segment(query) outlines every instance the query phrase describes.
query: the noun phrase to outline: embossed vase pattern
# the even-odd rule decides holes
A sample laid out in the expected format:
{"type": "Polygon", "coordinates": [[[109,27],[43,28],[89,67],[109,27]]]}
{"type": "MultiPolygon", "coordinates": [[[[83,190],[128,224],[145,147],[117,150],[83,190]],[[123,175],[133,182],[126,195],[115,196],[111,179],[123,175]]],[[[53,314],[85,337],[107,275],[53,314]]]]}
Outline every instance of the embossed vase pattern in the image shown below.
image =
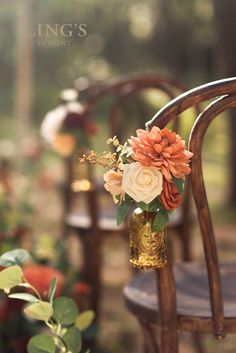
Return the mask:
{"type": "Polygon", "coordinates": [[[158,232],[152,232],[152,223],[156,213],[151,212],[143,211],[139,208],[134,211],[130,221],[130,262],[133,267],[143,269],[162,268],[167,262],[167,233],[166,228],[158,232]]]}

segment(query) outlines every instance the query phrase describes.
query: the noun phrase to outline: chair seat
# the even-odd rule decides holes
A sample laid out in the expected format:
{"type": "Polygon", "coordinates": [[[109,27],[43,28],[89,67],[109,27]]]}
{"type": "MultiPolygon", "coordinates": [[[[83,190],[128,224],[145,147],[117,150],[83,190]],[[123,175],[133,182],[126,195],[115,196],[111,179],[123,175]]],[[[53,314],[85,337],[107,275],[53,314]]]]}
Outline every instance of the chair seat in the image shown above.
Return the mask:
{"type": "MultiPolygon", "coordinates": [[[[179,318],[179,325],[181,329],[189,331],[199,330],[202,332],[211,332],[212,328],[210,303],[209,294],[209,289],[205,264],[191,263],[179,263],[174,266],[174,274],[176,283],[177,301],[177,314],[179,318]],[[200,324],[204,321],[204,325],[200,324]]],[[[150,271],[137,275],[124,289],[124,294],[126,303],[130,311],[136,316],[143,320],[153,324],[158,324],[158,307],[157,300],[156,277],[155,271],[150,271]]],[[[235,329],[236,327],[236,264],[228,264],[221,264],[221,277],[225,316],[226,319],[235,320],[235,329]]]]}
{"type": "MultiPolygon", "coordinates": [[[[123,230],[127,227],[123,224],[118,227],[116,217],[117,219],[117,209],[116,205],[109,205],[109,207],[101,207],[99,214],[98,223],[99,228],[105,231],[118,231],[123,230]]],[[[66,215],[66,224],[74,228],[79,229],[87,229],[91,228],[91,218],[88,212],[80,211],[82,212],[71,212],[66,215]]],[[[170,215],[169,227],[173,227],[177,226],[181,224],[182,218],[182,209],[180,208],[170,215]]]]}
{"type": "MultiPolygon", "coordinates": [[[[108,208],[101,207],[99,214],[98,223],[98,227],[103,230],[106,231],[120,231],[125,229],[125,225],[123,224],[119,226],[117,226],[117,222],[116,218],[117,208],[115,207],[106,207],[108,208]]],[[[66,224],[74,228],[79,229],[87,229],[91,228],[92,225],[91,218],[88,212],[80,211],[82,212],[72,212],[66,215],[66,224]]]]}

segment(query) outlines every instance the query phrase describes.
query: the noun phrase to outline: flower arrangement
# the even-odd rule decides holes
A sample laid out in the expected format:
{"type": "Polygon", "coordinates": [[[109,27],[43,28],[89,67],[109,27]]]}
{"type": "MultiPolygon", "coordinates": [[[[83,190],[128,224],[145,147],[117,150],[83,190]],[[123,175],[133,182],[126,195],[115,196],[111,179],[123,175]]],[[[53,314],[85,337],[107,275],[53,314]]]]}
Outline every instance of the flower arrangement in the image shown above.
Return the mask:
{"type": "Polygon", "coordinates": [[[108,144],[112,144],[115,148],[115,152],[104,152],[101,156],[93,151],[88,155],[84,155],[79,162],[84,162],[97,163],[110,169],[104,174],[105,188],[112,195],[115,202],[119,205],[117,217],[117,221],[118,225],[122,223],[128,214],[130,209],[135,205],[143,211],[155,213],[155,217],[152,223],[152,230],[156,232],[163,230],[167,225],[169,218],[169,213],[175,210],[181,203],[185,176],[190,173],[189,163],[193,154],[187,150],[185,146],[185,141],[176,133],[166,128],[162,129],[154,127],[149,131],[138,129],[136,136],[133,136],[122,146],[116,137],[108,140],[108,144]]]}
{"type": "MultiPolygon", "coordinates": [[[[76,303],[73,299],[63,296],[57,296],[61,294],[64,277],[61,273],[48,267],[38,266],[22,265],[29,256],[28,252],[22,249],[17,249],[3,254],[0,258],[0,264],[3,268],[0,272],[0,288],[7,296],[2,302],[0,306],[0,314],[3,319],[9,314],[9,310],[5,310],[11,299],[14,305],[18,300],[27,303],[23,308],[23,313],[29,320],[33,321],[44,322],[49,332],[45,332],[35,335],[28,340],[27,349],[27,353],[42,352],[75,353],[80,353],[82,346],[82,332],[88,328],[94,319],[94,314],[90,309],[80,314],[76,303]],[[35,279],[40,276],[40,283],[35,279]]],[[[29,338],[25,337],[22,343],[24,347],[24,340],[29,338]]],[[[16,351],[20,353],[20,348],[16,351]]],[[[21,304],[18,308],[22,308],[21,304]]],[[[17,330],[21,329],[17,326],[17,330]]]]}
{"type": "Polygon", "coordinates": [[[63,103],[53,110],[47,113],[41,125],[41,135],[45,142],[51,146],[56,152],[65,157],[69,156],[74,150],[80,146],[85,147],[89,146],[89,138],[97,132],[97,124],[89,118],[83,105],[77,100],[78,96],[77,92],[74,90],[64,90],[61,95],[63,103]]]}

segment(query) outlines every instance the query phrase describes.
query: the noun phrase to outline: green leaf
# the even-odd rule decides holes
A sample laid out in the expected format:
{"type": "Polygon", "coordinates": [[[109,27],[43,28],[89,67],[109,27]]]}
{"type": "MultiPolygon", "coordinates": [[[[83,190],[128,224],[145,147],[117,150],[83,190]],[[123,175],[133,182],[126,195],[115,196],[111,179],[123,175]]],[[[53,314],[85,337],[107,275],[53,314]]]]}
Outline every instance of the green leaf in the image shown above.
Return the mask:
{"type": "Polygon", "coordinates": [[[12,293],[14,294],[9,294],[8,297],[10,298],[22,300],[32,303],[38,302],[39,300],[38,298],[31,294],[27,293],[12,293]]]}
{"type": "Polygon", "coordinates": [[[83,331],[87,329],[91,324],[93,320],[95,315],[93,311],[91,310],[89,310],[82,313],[82,314],[78,316],[76,320],[75,325],[80,331],[83,331]]]}
{"type": "Polygon", "coordinates": [[[82,345],[81,334],[79,330],[75,327],[70,327],[72,328],[69,328],[63,337],[63,339],[65,342],[69,351],[73,353],[77,353],[81,351],[82,345]]]}
{"type": "Polygon", "coordinates": [[[37,302],[32,304],[28,306],[24,309],[25,314],[31,318],[42,321],[48,321],[51,317],[53,314],[53,309],[50,303],[43,301],[39,301],[37,302]]]}
{"type": "Polygon", "coordinates": [[[173,177],[173,182],[175,185],[179,193],[182,195],[184,191],[184,180],[179,178],[173,177]]]}
{"type": "Polygon", "coordinates": [[[56,351],[56,346],[54,341],[52,337],[48,335],[44,334],[40,334],[33,336],[29,341],[27,347],[27,352],[30,353],[55,353],[56,351]]]}
{"type": "Polygon", "coordinates": [[[137,207],[138,207],[143,211],[152,212],[156,212],[160,209],[163,208],[158,198],[155,198],[155,199],[148,204],[147,204],[144,202],[138,202],[136,203],[137,207]]]}
{"type": "Polygon", "coordinates": [[[124,220],[128,214],[130,207],[130,203],[124,202],[122,202],[121,205],[119,205],[117,213],[117,225],[119,226],[124,220]]]}
{"type": "Polygon", "coordinates": [[[53,317],[56,321],[58,324],[62,324],[67,325],[74,323],[78,314],[78,309],[76,304],[75,301],[70,298],[64,297],[60,297],[56,299],[55,298],[53,305],[53,317]]]}
{"type": "Polygon", "coordinates": [[[163,208],[161,203],[159,199],[157,198],[155,198],[152,202],[148,204],[148,211],[151,212],[156,212],[160,210],[162,208],[163,208]]]}
{"type": "Polygon", "coordinates": [[[160,209],[157,213],[155,217],[152,225],[152,229],[154,232],[158,232],[164,229],[166,226],[169,220],[169,216],[167,211],[163,209],[160,209]]]}
{"type": "Polygon", "coordinates": [[[16,250],[9,251],[0,256],[0,265],[6,267],[16,265],[20,265],[29,257],[29,253],[26,250],[22,249],[14,249],[16,250]]]}
{"type": "Polygon", "coordinates": [[[53,278],[51,281],[48,293],[48,296],[50,304],[54,303],[53,302],[54,296],[56,291],[57,283],[57,278],[53,278]]]}
{"type": "Polygon", "coordinates": [[[18,266],[12,266],[5,269],[0,272],[0,289],[2,289],[7,293],[9,293],[11,288],[12,288],[18,285],[22,282],[23,277],[23,273],[20,267],[18,266]]]}
{"type": "Polygon", "coordinates": [[[141,209],[143,211],[149,211],[149,204],[147,204],[143,202],[137,202],[137,207],[141,209]]]}

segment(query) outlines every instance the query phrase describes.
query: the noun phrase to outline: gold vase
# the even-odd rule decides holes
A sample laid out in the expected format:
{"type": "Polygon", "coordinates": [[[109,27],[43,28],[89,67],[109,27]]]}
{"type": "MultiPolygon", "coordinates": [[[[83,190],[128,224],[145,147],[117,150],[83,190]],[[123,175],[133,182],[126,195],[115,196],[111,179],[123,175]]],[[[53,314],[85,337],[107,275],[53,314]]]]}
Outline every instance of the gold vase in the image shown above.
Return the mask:
{"type": "Polygon", "coordinates": [[[155,213],[151,212],[143,211],[138,207],[133,213],[130,222],[130,262],[134,268],[145,269],[162,268],[167,262],[167,232],[166,228],[159,232],[152,232],[152,223],[155,217],[155,213]]]}

